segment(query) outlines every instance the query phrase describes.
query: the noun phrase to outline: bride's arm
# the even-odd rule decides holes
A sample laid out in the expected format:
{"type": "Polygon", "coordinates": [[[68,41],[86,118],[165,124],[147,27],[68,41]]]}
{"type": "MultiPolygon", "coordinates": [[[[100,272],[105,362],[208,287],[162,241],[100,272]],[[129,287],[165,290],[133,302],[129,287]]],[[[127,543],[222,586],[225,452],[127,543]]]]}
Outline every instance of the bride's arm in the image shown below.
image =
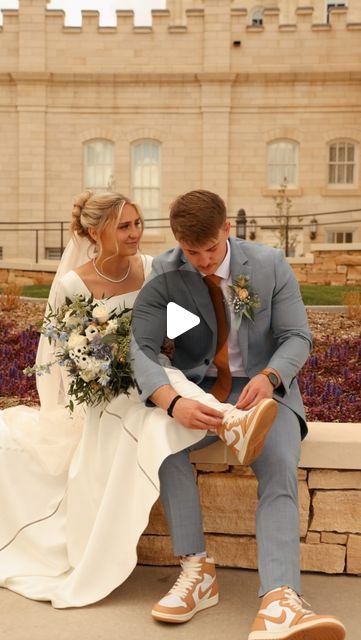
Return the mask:
{"type": "Polygon", "coordinates": [[[201,402],[208,406],[223,414],[225,407],[223,403],[218,400],[212,394],[207,393],[196,384],[187,379],[183,372],[178,369],[171,366],[165,366],[165,371],[169,379],[170,384],[175,391],[184,398],[201,402]]]}
{"type": "Polygon", "coordinates": [[[159,361],[163,366],[164,372],[169,380],[169,384],[161,386],[150,396],[150,400],[159,407],[166,411],[172,401],[177,395],[182,396],[175,403],[172,413],[174,418],[184,426],[193,429],[201,429],[206,430],[210,428],[216,429],[221,426],[225,409],[225,405],[220,402],[211,394],[204,391],[196,384],[187,379],[179,369],[166,365],[167,358],[160,356],[159,361]]]}
{"type": "MultiPolygon", "coordinates": [[[[50,373],[39,376],[36,376],[36,383],[42,409],[52,410],[58,406],[65,406],[68,402],[66,391],[68,383],[64,369],[56,363],[51,368],[50,373]]],[[[36,359],[36,364],[41,365],[55,360],[54,350],[55,348],[53,343],[49,343],[49,341],[44,335],[40,335],[36,359]]],[[[53,311],[64,303],[67,293],[62,280],[57,283],[52,309],[53,311]]],[[[50,310],[47,306],[46,314],[50,310]]]]}

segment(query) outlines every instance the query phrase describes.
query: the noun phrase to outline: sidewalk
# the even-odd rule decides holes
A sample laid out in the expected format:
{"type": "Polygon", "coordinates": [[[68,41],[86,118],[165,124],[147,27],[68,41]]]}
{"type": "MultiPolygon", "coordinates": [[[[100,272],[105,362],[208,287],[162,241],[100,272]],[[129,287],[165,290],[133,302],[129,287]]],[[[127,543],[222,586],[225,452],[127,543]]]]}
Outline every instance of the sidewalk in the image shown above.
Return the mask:
{"type": "MultiPolygon", "coordinates": [[[[258,583],[258,572],[234,569],[218,569],[218,575],[221,591],[221,600],[218,606],[199,613],[193,620],[183,625],[166,625],[154,622],[150,615],[151,605],[168,590],[178,575],[176,567],[137,567],[129,580],[104,600],[91,606],[79,609],[54,610],[49,604],[31,601],[0,588],[0,637],[9,640],[208,640],[246,640],[258,605],[257,593],[258,583]]],[[[361,578],[350,576],[330,576],[309,573],[302,576],[304,596],[316,612],[334,614],[341,618],[347,629],[347,640],[359,640],[361,624],[361,578]]]]}

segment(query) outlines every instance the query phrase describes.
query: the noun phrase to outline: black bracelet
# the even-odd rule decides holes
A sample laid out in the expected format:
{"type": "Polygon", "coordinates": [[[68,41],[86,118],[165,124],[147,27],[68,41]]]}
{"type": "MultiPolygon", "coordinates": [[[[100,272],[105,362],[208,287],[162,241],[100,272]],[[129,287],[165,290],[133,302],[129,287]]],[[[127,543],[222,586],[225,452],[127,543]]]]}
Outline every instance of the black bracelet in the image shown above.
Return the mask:
{"type": "Polygon", "coordinates": [[[182,396],[180,395],[176,395],[171,402],[167,410],[167,412],[168,416],[173,417],[173,410],[175,405],[178,400],[182,398],[182,396]]]}

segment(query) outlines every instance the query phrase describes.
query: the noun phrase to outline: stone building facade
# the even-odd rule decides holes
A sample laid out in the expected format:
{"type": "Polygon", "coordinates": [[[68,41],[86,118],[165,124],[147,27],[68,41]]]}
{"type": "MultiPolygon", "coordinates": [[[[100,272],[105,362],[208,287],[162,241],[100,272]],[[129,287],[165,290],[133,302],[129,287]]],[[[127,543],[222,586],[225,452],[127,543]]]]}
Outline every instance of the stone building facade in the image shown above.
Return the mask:
{"type": "Polygon", "coordinates": [[[97,12],[84,11],[82,27],[64,27],[64,12],[46,10],[46,0],[20,0],[18,11],[4,10],[0,38],[0,223],[0,244],[3,266],[16,263],[21,267],[46,264],[66,241],[66,230],[61,241],[58,221],[68,221],[73,196],[85,187],[112,188],[133,196],[143,207],[148,226],[143,245],[144,250],[154,254],[174,244],[167,223],[168,205],[179,193],[195,188],[212,189],[225,198],[231,217],[243,208],[248,219],[247,236],[276,246],[279,242],[274,198],[284,177],[288,180],[287,193],[292,200],[289,240],[296,255],[308,255],[315,244],[334,243],[334,249],[361,248],[361,88],[361,3],[357,0],[330,2],[326,0],[264,0],[261,7],[252,0],[168,0],[168,10],[154,11],[152,27],[134,27],[132,11],[117,11],[117,27],[99,27],[97,12]],[[310,240],[310,224],[315,216],[318,223],[315,237],[310,240]]]}

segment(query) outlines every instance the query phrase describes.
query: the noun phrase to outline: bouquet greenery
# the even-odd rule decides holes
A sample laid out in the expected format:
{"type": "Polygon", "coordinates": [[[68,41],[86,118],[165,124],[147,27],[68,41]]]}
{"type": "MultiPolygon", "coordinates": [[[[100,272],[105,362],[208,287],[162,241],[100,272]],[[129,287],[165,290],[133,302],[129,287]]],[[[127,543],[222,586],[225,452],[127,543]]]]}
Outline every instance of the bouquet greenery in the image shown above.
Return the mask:
{"type": "Polygon", "coordinates": [[[50,309],[43,322],[41,333],[48,338],[49,342],[55,345],[54,353],[55,361],[27,368],[23,372],[28,375],[49,373],[52,365],[56,363],[65,368],[69,376],[70,384],[67,392],[70,397],[68,408],[73,411],[74,403],[95,406],[122,393],[128,394],[130,387],[135,387],[131,367],[127,357],[130,341],[130,330],[131,320],[130,309],[109,312],[105,303],[97,301],[91,296],[78,295],[73,299],[66,298],[65,303],[56,310],[50,309]]]}

